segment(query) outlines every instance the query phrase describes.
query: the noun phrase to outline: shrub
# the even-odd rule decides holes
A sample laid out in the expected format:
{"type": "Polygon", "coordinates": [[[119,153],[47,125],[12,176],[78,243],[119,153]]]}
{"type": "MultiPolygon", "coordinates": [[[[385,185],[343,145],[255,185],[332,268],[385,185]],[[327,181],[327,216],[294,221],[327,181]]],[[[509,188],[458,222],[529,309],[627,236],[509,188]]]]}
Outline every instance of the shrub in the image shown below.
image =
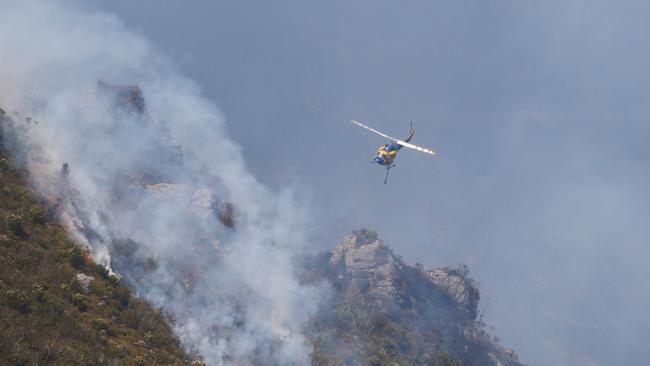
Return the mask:
{"type": "Polygon", "coordinates": [[[44,207],[40,206],[33,206],[28,212],[28,216],[33,223],[44,225],[47,221],[48,212],[47,211],[44,207]]]}
{"type": "Polygon", "coordinates": [[[130,294],[129,289],[123,286],[119,286],[119,287],[114,288],[112,292],[111,293],[111,298],[117,301],[119,306],[122,308],[126,308],[129,305],[130,301],[130,294]]]}
{"type": "Polygon", "coordinates": [[[141,356],[137,356],[134,361],[134,364],[137,366],[145,366],[146,364],[145,359],[141,356]]]}
{"type": "Polygon", "coordinates": [[[79,246],[75,245],[69,252],[69,256],[71,263],[75,268],[79,268],[83,267],[85,263],[84,258],[83,252],[79,246]]]}
{"type": "Polygon", "coordinates": [[[92,323],[93,328],[98,331],[103,331],[108,335],[112,337],[115,333],[110,324],[104,319],[99,318],[93,320],[92,323]]]}
{"type": "Polygon", "coordinates": [[[100,276],[105,279],[109,279],[110,272],[107,268],[100,264],[95,263],[91,263],[91,270],[96,274],[100,276]]]}
{"type": "Polygon", "coordinates": [[[124,348],[122,347],[117,343],[111,340],[108,343],[108,345],[105,350],[105,353],[108,358],[113,358],[118,359],[124,357],[125,353],[124,348]]]}
{"type": "Polygon", "coordinates": [[[24,233],[22,223],[22,217],[18,215],[13,214],[9,214],[11,215],[8,215],[6,220],[7,228],[9,231],[17,235],[21,235],[24,233]]]}
{"type": "Polygon", "coordinates": [[[77,293],[72,296],[72,303],[77,307],[79,311],[83,312],[87,311],[88,307],[88,304],[86,298],[83,294],[77,293]]]}
{"type": "Polygon", "coordinates": [[[8,306],[17,310],[23,313],[29,312],[30,308],[30,300],[26,292],[22,290],[10,289],[4,292],[4,303],[8,306]]]}
{"type": "Polygon", "coordinates": [[[12,237],[8,235],[0,235],[0,246],[7,247],[13,247],[17,246],[18,243],[15,238],[12,237]]]}
{"type": "Polygon", "coordinates": [[[89,290],[90,292],[98,296],[98,297],[102,297],[106,296],[106,288],[104,284],[100,281],[93,281],[90,283],[89,290]]]}
{"type": "Polygon", "coordinates": [[[22,202],[28,201],[30,199],[30,195],[29,191],[21,187],[14,187],[12,191],[13,196],[18,200],[22,202]]]}
{"type": "Polygon", "coordinates": [[[153,334],[149,331],[146,331],[144,335],[144,341],[148,343],[152,343],[154,340],[153,334]]]}
{"type": "Polygon", "coordinates": [[[170,338],[164,337],[164,335],[160,333],[153,331],[146,331],[144,335],[144,341],[149,345],[153,347],[161,348],[170,347],[174,345],[170,343],[170,338]]]}
{"type": "Polygon", "coordinates": [[[84,291],[83,287],[80,281],[75,278],[74,278],[69,282],[69,286],[73,293],[83,293],[84,291]]]}
{"type": "Polygon", "coordinates": [[[34,283],[32,287],[32,291],[36,300],[36,301],[41,302],[41,303],[45,301],[46,293],[48,289],[48,288],[47,284],[38,283],[34,283]]]}
{"type": "Polygon", "coordinates": [[[110,274],[108,277],[108,279],[111,283],[114,286],[118,286],[120,282],[120,277],[115,274],[110,274]]]}
{"type": "Polygon", "coordinates": [[[4,172],[10,169],[10,164],[8,160],[4,158],[0,159],[0,171],[4,172]]]}

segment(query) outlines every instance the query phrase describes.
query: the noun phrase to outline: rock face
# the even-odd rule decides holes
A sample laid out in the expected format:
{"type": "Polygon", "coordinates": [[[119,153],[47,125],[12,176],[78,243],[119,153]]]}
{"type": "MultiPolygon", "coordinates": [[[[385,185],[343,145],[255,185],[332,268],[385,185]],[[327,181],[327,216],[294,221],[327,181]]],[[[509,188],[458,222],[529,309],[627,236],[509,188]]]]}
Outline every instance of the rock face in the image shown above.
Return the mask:
{"type": "MultiPolygon", "coordinates": [[[[329,265],[351,276],[353,283],[363,282],[368,285],[370,295],[388,300],[397,300],[400,274],[405,270],[405,264],[393,254],[393,252],[380,241],[375,233],[367,230],[361,230],[345,237],[341,244],[335,247],[329,260],[329,265]]],[[[478,312],[478,305],[480,298],[480,292],[474,280],[469,277],[469,272],[467,267],[462,266],[457,268],[436,268],[428,270],[417,268],[431,283],[448,294],[461,310],[465,312],[470,319],[476,319],[478,312]]]]}
{"type": "Polygon", "coordinates": [[[440,288],[445,290],[463,311],[472,319],[476,319],[478,312],[478,306],[480,298],[480,293],[476,285],[472,279],[468,277],[468,271],[466,267],[462,267],[457,269],[439,268],[429,270],[425,272],[427,278],[440,288]]]}
{"type": "Polygon", "coordinates": [[[89,293],[90,289],[90,284],[95,280],[95,276],[90,276],[82,273],[78,273],[76,276],[77,282],[78,280],[84,293],[89,293]]]}
{"type": "Polygon", "coordinates": [[[391,251],[381,243],[373,233],[365,232],[363,234],[346,236],[342,243],[335,248],[329,261],[330,265],[351,276],[352,276],[352,285],[359,288],[368,286],[371,296],[386,300],[394,299],[398,293],[395,281],[396,276],[403,266],[393,255],[391,251]]]}
{"type": "Polygon", "coordinates": [[[467,267],[426,269],[422,266],[412,267],[407,265],[385,245],[379,239],[375,233],[367,230],[360,230],[346,236],[334,250],[309,259],[306,264],[304,273],[306,282],[328,281],[334,290],[333,303],[326,304],[314,323],[314,365],[387,365],[391,364],[408,365],[433,365],[520,366],[515,352],[499,345],[476,318],[480,295],[475,281],[469,277],[467,267]]]}

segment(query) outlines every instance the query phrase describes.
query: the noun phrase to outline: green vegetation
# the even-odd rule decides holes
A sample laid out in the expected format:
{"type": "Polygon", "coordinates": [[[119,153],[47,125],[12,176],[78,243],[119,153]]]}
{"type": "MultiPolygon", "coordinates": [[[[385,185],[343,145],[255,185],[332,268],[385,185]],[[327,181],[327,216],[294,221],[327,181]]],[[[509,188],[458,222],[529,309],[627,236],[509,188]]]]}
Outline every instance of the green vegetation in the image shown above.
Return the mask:
{"type": "Polygon", "coordinates": [[[77,293],[72,296],[72,301],[73,305],[77,307],[79,311],[84,312],[88,310],[88,304],[86,300],[86,297],[82,294],[77,293]]]}
{"type": "Polygon", "coordinates": [[[27,313],[30,309],[30,300],[24,290],[13,289],[9,289],[2,292],[3,304],[9,307],[19,311],[22,313],[27,313]]]}
{"type": "Polygon", "coordinates": [[[63,228],[50,217],[48,204],[27,189],[25,173],[14,167],[0,150],[0,269],[0,365],[188,365],[192,363],[180,347],[162,313],[132,295],[129,289],[104,267],[92,262],[85,250],[71,241],[63,228]],[[85,289],[75,276],[79,273],[95,278],[85,289]]]}
{"type": "MultiPolygon", "coordinates": [[[[356,306],[344,305],[340,303],[326,315],[317,320],[314,328],[318,331],[311,337],[315,348],[312,357],[312,365],[319,366],[365,365],[374,366],[392,366],[421,365],[444,366],[460,366],[464,364],[459,360],[443,350],[437,338],[406,326],[399,321],[391,318],[385,313],[369,311],[367,306],[360,305],[356,306]]],[[[478,365],[481,363],[467,363],[471,365],[478,365]]]]}
{"type": "Polygon", "coordinates": [[[83,267],[85,265],[85,261],[83,253],[80,247],[75,245],[69,250],[69,254],[70,262],[74,267],[78,269],[83,267]]]}
{"type": "Polygon", "coordinates": [[[28,210],[28,217],[30,218],[33,223],[44,225],[46,223],[48,214],[46,209],[44,207],[40,206],[34,206],[28,210]]]}
{"type": "Polygon", "coordinates": [[[334,366],[353,365],[386,366],[428,365],[437,366],[480,366],[490,364],[488,355],[491,349],[488,339],[467,340],[460,336],[455,336],[454,343],[443,342],[440,336],[446,326],[438,325],[420,328],[422,323],[406,319],[406,315],[392,314],[382,311],[373,311],[371,305],[358,303],[354,306],[349,305],[349,299],[336,304],[330,311],[323,311],[314,324],[314,332],[310,337],[314,346],[312,357],[312,366],[334,366]]]}
{"type": "Polygon", "coordinates": [[[24,233],[23,228],[23,222],[22,217],[14,214],[8,214],[6,220],[7,224],[7,228],[12,234],[17,235],[21,235],[24,233]]]}

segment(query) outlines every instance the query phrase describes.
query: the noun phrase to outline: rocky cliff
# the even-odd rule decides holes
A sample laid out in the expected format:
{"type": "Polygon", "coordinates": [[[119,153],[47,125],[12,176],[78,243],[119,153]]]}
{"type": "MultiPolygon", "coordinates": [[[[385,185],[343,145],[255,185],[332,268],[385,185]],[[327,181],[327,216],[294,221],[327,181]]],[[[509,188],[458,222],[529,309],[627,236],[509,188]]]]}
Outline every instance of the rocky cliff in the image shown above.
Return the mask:
{"type": "Polygon", "coordinates": [[[313,340],[315,347],[312,364],[319,365],[474,365],[513,366],[520,365],[516,353],[499,345],[484,329],[477,317],[477,310],[480,294],[475,281],[470,278],[466,267],[426,269],[422,266],[412,267],[407,265],[377,238],[376,234],[366,229],[349,234],[333,251],[309,258],[304,267],[303,279],[311,282],[326,281],[333,287],[333,296],[330,303],[324,304],[313,324],[313,340]]]}

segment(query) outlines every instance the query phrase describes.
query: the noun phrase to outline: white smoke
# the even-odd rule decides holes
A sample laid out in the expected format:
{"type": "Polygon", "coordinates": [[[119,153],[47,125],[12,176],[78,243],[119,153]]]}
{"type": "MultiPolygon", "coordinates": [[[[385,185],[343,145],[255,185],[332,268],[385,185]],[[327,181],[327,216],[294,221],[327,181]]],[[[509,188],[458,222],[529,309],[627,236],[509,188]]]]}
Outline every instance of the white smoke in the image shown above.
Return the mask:
{"type": "Polygon", "coordinates": [[[62,218],[78,240],[88,245],[97,261],[111,265],[145,298],[174,317],[177,333],[185,346],[203,356],[209,364],[245,363],[257,360],[281,364],[307,364],[311,347],[302,332],[318,301],[319,289],[301,285],[293,274],[292,260],[305,241],[302,218],[305,214],[294,201],[290,191],[274,193],[259,184],[247,170],[238,147],[225,133],[223,118],[215,105],[201,97],[199,86],[175,72],[173,65],[143,38],[127,30],[120,21],[110,14],[85,12],[62,1],[40,2],[2,2],[0,14],[0,105],[17,119],[28,115],[39,122],[29,124],[21,142],[29,147],[27,164],[35,184],[43,193],[61,199],[62,218]],[[147,109],[142,113],[130,110],[132,101],[115,102],[120,91],[98,87],[97,80],[136,85],[142,90],[147,109]],[[215,210],[228,202],[234,203],[237,229],[233,230],[216,220],[215,210]],[[64,162],[69,168],[62,172],[64,162]]]}

